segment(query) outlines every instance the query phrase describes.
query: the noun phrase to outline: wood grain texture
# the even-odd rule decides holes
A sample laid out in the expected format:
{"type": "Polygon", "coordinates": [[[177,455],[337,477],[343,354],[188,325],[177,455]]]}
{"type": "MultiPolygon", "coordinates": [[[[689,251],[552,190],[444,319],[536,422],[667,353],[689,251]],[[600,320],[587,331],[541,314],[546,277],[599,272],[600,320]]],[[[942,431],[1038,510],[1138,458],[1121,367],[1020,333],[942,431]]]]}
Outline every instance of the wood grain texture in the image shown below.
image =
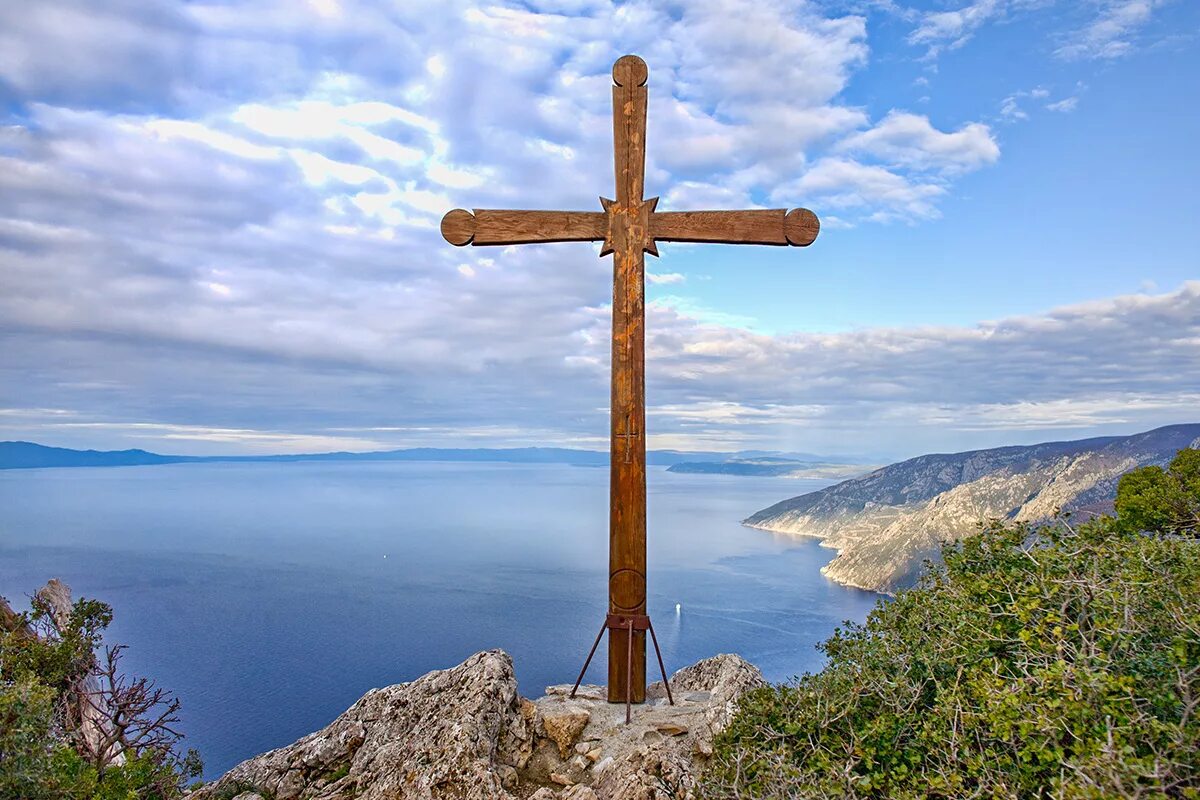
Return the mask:
{"type": "Polygon", "coordinates": [[[644,86],[648,77],[648,68],[643,59],[635,55],[626,55],[619,58],[614,64],[612,72],[614,84],[619,87],[644,86]]]}
{"type": "MultiPolygon", "coordinates": [[[[609,612],[644,614],[646,609],[646,539],[644,251],[648,242],[648,219],[655,203],[643,203],[647,96],[645,63],[635,56],[624,56],[614,66],[613,115],[616,203],[605,203],[609,226],[606,248],[612,250],[614,261],[612,328],[612,378],[610,408],[610,547],[609,612]]],[[[628,691],[634,703],[645,702],[645,631],[608,630],[608,700],[623,703],[628,691]]]]}
{"type": "Polygon", "coordinates": [[[470,243],[474,237],[476,225],[474,216],[469,212],[463,209],[454,209],[446,213],[441,222],[441,232],[446,241],[455,246],[464,246],[470,243]]]}
{"type": "Polygon", "coordinates": [[[468,243],[481,246],[576,241],[604,240],[608,232],[609,222],[604,212],[509,210],[475,209],[473,215],[461,210],[450,211],[442,220],[442,234],[451,244],[462,245],[468,243]]]}
{"type": "Polygon", "coordinates": [[[650,235],[657,240],[666,241],[783,245],[788,245],[784,224],[787,212],[785,208],[765,210],[657,212],[650,219],[650,235]]]}
{"type": "Polygon", "coordinates": [[[811,211],[802,207],[788,212],[785,222],[785,230],[789,243],[795,246],[807,246],[813,243],[819,234],[820,228],[819,218],[811,211]]]}
{"type": "Polygon", "coordinates": [[[656,212],[649,219],[650,235],[654,240],[715,243],[806,246],[815,240],[819,227],[814,214],[806,209],[770,209],[762,210],[656,212]]]}
{"type": "MultiPolygon", "coordinates": [[[[645,139],[647,104],[647,89],[641,85],[615,85],[613,89],[614,156],[617,202],[618,207],[628,209],[640,204],[644,189],[645,139]]],[[[634,58],[645,68],[644,61],[628,56],[618,61],[614,69],[614,79],[618,68],[626,58],[634,58]]]]}

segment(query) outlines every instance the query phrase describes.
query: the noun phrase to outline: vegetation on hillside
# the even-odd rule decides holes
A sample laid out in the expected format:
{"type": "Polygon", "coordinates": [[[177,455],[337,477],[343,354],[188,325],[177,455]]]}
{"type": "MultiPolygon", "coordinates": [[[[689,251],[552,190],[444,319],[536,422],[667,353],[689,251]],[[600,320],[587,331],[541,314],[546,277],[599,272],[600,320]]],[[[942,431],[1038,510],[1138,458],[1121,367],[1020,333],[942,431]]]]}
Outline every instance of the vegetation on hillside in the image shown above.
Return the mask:
{"type": "Polygon", "coordinates": [[[1200,537],[1200,449],[1184,449],[1179,452],[1166,470],[1155,466],[1134,470],[1124,475],[1119,483],[1115,505],[1118,524],[1126,531],[1153,531],[1193,537],[1200,537]]]}
{"type": "Polygon", "coordinates": [[[17,614],[0,598],[0,798],[28,800],[170,800],[181,795],[187,781],[201,774],[201,762],[194,750],[181,755],[177,747],[181,735],[171,727],[177,722],[178,700],[146,679],[128,679],[120,670],[121,647],[102,647],[102,633],[113,618],[109,605],[84,598],[64,608],[56,607],[40,593],[33,598],[31,612],[17,614]]]}
{"type": "Polygon", "coordinates": [[[821,646],[830,659],[824,671],[746,695],[730,727],[720,736],[704,790],[710,797],[1013,798],[1200,798],[1200,544],[1196,538],[1200,503],[1200,451],[1184,450],[1166,471],[1152,466],[1131,472],[1121,479],[1115,515],[1076,525],[1065,519],[1038,529],[998,521],[943,551],[944,564],[932,567],[920,585],[875,608],[864,625],[848,624],[821,646]]]}

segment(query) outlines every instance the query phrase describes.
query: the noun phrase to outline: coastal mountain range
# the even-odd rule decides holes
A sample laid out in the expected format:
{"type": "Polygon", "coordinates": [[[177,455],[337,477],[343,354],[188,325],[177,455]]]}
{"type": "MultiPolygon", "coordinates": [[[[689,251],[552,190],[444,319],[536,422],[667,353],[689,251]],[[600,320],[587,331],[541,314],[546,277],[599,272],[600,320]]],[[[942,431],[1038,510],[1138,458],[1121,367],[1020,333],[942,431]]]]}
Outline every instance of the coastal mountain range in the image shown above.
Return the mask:
{"type": "Polygon", "coordinates": [[[1200,424],[1178,424],[1124,437],[1106,437],[922,456],[902,461],[817,491],[788,499],[753,514],[743,524],[763,530],[818,539],[838,552],[822,573],[839,583],[889,593],[914,584],[926,559],[936,557],[942,543],[975,531],[980,523],[993,518],[1035,523],[1047,521],[1060,511],[1083,517],[1111,512],[1119,477],[1129,470],[1148,465],[1166,466],[1180,449],[1200,446],[1200,424]]]}

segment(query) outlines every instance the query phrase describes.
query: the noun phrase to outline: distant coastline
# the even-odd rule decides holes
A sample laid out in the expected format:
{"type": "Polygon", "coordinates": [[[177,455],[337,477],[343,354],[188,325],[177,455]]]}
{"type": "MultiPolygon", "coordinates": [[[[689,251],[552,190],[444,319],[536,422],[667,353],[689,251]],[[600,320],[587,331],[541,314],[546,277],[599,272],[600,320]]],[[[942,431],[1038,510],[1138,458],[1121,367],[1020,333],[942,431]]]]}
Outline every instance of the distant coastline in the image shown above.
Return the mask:
{"type": "MultiPolygon", "coordinates": [[[[259,455],[223,455],[201,456],[161,454],[139,449],[109,451],[62,448],[21,441],[0,442],[0,470],[50,468],[140,466],[172,464],[225,462],[256,463],[326,461],[331,462],[351,462],[374,461],[561,464],[569,466],[607,466],[609,458],[607,451],[547,447],[462,449],[454,448],[413,448],[381,451],[259,455]]],[[[805,454],[775,454],[752,451],[736,452],[653,450],[647,452],[647,465],[671,467],[688,464],[688,469],[673,470],[681,472],[726,472],[718,467],[727,464],[735,465],[727,474],[765,474],[737,471],[736,465],[766,459],[798,466],[820,461],[823,466],[848,465],[851,461],[839,462],[836,457],[822,457],[805,454]]],[[[859,466],[854,474],[864,470],[859,466]]]]}
{"type": "Polygon", "coordinates": [[[689,461],[673,464],[668,468],[668,472],[691,474],[719,474],[778,478],[844,480],[862,475],[878,467],[859,461],[830,462],[826,461],[810,461],[776,457],[748,458],[733,457],[723,461],[689,461]]]}

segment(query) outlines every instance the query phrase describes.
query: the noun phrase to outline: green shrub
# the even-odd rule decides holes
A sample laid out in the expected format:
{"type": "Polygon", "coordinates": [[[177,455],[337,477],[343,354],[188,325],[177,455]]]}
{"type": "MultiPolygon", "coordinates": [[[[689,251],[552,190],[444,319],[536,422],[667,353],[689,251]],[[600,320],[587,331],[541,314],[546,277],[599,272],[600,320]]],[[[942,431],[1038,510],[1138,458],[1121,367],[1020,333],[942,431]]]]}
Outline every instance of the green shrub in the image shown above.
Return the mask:
{"type": "Polygon", "coordinates": [[[1184,449],[1179,452],[1166,470],[1156,466],[1140,468],[1128,472],[1120,479],[1115,504],[1119,524],[1126,530],[1166,532],[1192,536],[1200,536],[1200,450],[1184,449]]]}
{"type": "Polygon", "coordinates": [[[1133,526],[1105,518],[1076,527],[1063,523],[1032,533],[1026,526],[996,523],[944,551],[944,566],[933,567],[920,586],[876,607],[863,625],[848,624],[821,646],[830,659],[822,672],[749,694],[719,741],[704,789],[711,797],[1017,798],[1200,797],[1200,546],[1192,539],[1134,532],[1133,526]]]}
{"type": "Polygon", "coordinates": [[[45,603],[35,596],[30,613],[15,614],[1,601],[4,625],[0,626],[0,800],[171,800],[180,796],[187,780],[199,775],[203,766],[194,750],[181,755],[176,749],[179,736],[170,729],[179,702],[151,682],[140,679],[129,681],[117,669],[121,647],[106,648],[104,660],[97,658],[103,631],[112,620],[112,608],[98,601],[81,599],[59,620],[45,603]],[[107,748],[90,747],[80,732],[82,704],[91,703],[103,714],[125,726],[116,745],[107,748]],[[102,678],[85,701],[81,687],[90,675],[102,678]]]}
{"type": "Polygon", "coordinates": [[[45,786],[44,776],[53,773],[53,752],[56,744],[50,733],[53,716],[53,691],[29,678],[6,685],[0,685],[0,798],[28,798],[32,800],[50,796],[46,791],[52,787],[45,786]]]}

